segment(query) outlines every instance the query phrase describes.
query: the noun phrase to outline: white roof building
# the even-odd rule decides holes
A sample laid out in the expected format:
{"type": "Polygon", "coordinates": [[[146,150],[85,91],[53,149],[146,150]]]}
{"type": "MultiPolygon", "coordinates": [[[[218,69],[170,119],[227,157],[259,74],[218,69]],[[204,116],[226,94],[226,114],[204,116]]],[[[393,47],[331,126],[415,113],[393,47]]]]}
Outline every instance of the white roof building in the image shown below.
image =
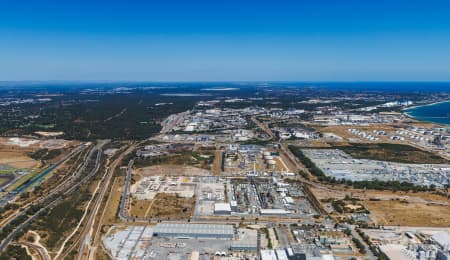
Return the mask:
{"type": "Polygon", "coordinates": [[[194,224],[190,223],[186,224],[170,223],[158,223],[153,230],[154,236],[163,237],[177,237],[200,238],[217,238],[232,239],[234,236],[234,229],[232,225],[205,224],[194,224]]]}
{"type": "Polygon", "coordinates": [[[438,232],[432,236],[433,240],[434,240],[442,247],[446,249],[450,249],[450,235],[449,233],[444,231],[439,231],[441,232],[438,232]]]}
{"type": "Polygon", "coordinates": [[[277,258],[276,254],[274,250],[262,250],[260,251],[261,259],[262,260],[277,260],[277,258]]]}
{"type": "Polygon", "coordinates": [[[231,214],[231,207],[229,203],[215,203],[214,206],[214,213],[217,214],[231,214]]]}

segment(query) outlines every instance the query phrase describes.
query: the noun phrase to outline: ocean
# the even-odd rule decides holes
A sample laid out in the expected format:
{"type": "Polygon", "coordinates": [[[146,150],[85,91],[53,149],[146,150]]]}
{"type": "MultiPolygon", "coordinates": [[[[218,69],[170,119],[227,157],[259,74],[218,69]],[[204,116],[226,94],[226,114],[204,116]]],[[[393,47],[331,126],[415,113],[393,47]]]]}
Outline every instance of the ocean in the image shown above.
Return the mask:
{"type": "Polygon", "coordinates": [[[406,114],[418,120],[423,121],[450,125],[450,100],[445,102],[436,103],[428,105],[419,106],[404,110],[406,114]]]}

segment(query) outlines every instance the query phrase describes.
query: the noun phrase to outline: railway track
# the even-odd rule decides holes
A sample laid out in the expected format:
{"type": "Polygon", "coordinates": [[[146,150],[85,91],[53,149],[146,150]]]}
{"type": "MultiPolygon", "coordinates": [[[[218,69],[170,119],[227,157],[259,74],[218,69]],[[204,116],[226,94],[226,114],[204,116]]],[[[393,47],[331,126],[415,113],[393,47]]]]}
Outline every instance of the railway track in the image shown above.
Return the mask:
{"type": "MultiPolygon", "coordinates": [[[[89,205],[86,209],[87,215],[79,224],[83,223],[85,224],[78,226],[81,230],[79,235],[75,238],[73,240],[71,244],[67,249],[61,248],[57,255],[54,259],[64,259],[73,250],[77,249],[78,253],[77,259],[95,259],[96,250],[98,247],[98,243],[100,236],[101,223],[105,208],[102,208],[105,196],[110,187],[115,170],[123,159],[123,157],[135,149],[138,144],[133,144],[124,151],[108,166],[93,195],[91,202],[92,206],[89,205]],[[100,214],[101,218],[98,218],[100,214]]],[[[73,234],[77,233],[75,229],[73,234]]],[[[66,241],[70,239],[69,237],[66,241]]]]}
{"type": "MultiPolygon", "coordinates": [[[[59,185],[56,189],[51,192],[44,198],[38,200],[32,205],[41,205],[45,203],[46,205],[42,207],[36,212],[21,223],[1,241],[0,246],[0,252],[2,252],[14,238],[20,232],[29,224],[39,217],[42,213],[52,208],[62,201],[64,197],[72,193],[94,175],[99,169],[100,165],[102,151],[101,147],[106,143],[102,143],[92,148],[83,164],[74,176],[79,176],[85,171],[88,166],[89,161],[95,157],[95,164],[94,168],[90,171],[88,175],[84,176],[81,180],[77,182],[75,178],[74,178],[59,185]]],[[[10,221],[12,221],[27,214],[25,210],[23,212],[10,221]]]]}

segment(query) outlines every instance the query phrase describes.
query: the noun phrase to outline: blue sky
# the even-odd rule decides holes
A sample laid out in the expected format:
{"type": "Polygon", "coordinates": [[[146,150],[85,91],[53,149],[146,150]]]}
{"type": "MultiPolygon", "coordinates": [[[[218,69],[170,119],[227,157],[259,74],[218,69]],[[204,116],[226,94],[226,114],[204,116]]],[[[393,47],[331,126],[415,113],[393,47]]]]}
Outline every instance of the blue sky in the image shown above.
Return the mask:
{"type": "Polygon", "coordinates": [[[2,0],[0,4],[0,80],[119,80],[142,81],[417,81],[450,81],[450,1],[384,0],[370,1],[359,0],[351,1],[282,1],[237,1],[233,0],[197,1],[36,1],[2,0]]]}

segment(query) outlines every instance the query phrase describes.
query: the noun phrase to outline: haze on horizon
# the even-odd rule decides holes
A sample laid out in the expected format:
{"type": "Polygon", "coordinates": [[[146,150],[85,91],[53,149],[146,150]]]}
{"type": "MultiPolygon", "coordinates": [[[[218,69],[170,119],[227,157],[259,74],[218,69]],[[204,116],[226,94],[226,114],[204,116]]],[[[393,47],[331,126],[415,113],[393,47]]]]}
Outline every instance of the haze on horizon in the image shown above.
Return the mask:
{"type": "Polygon", "coordinates": [[[450,81],[450,2],[433,0],[364,1],[244,1],[159,1],[75,1],[69,2],[44,0],[40,1],[0,1],[0,81],[31,80],[97,80],[120,81],[450,81]]]}

